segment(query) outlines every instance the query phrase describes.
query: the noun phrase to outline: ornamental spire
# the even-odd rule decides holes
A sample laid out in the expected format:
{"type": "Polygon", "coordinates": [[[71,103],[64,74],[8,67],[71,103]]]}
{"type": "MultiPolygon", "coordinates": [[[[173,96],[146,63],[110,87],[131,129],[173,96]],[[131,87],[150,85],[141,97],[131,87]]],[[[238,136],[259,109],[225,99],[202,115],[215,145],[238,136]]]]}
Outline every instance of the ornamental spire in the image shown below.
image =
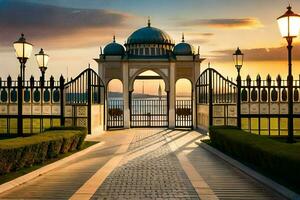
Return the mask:
{"type": "Polygon", "coordinates": [[[182,33],[182,42],[185,42],[184,33],[182,33]]]}
{"type": "Polygon", "coordinates": [[[115,44],[116,41],[115,34],[113,37],[113,41],[115,44]]]}
{"type": "Polygon", "coordinates": [[[151,25],[151,20],[149,15],[148,17],[148,27],[152,26],[151,25]]]}

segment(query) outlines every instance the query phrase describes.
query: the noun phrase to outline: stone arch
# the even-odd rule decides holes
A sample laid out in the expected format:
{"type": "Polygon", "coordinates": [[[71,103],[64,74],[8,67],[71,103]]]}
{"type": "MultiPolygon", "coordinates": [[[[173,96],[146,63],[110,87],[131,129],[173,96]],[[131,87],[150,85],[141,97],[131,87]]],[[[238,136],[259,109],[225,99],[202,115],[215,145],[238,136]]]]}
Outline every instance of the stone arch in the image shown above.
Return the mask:
{"type": "Polygon", "coordinates": [[[134,82],[137,76],[142,73],[149,70],[154,72],[161,76],[165,84],[165,91],[168,92],[170,88],[169,83],[169,77],[162,71],[158,68],[154,68],[148,67],[147,68],[143,68],[138,70],[130,77],[129,82],[129,91],[133,91],[134,86],[134,82]]]}
{"type": "Polygon", "coordinates": [[[185,80],[189,82],[191,89],[189,92],[192,98],[193,96],[193,90],[194,92],[193,82],[188,78],[177,78],[175,82],[175,99],[177,99],[177,94],[178,92],[177,88],[178,90],[177,85],[178,87],[178,82],[181,80],[185,80]]]}
{"type": "Polygon", "coordinates": [[[117,80],[121,82],[121,83],[123,87],[123,83],[124,84],[122,79],[118,78],[109,78],[111,79],[107,79],[105,85],[105,89],[106,87],[108,91],[108,89],[109,83],[113,80],[117,80]]]}
{"type": "Polygon", "coordinates": [[[182,79],[186,79],[190,81],[192,88],[193,92],[194,91],[196,87],[196,83],[198,79],[196,79],[196,82],[192,77],[182,76],[183,75],[176,77],[175,82],[175,86],[176,88],[176,84],[178,80],[182,79]]]}
{"type": "Polygon", "coordinates": [[[107,97],[110,91],[109,86],[112,81],[116,81],[122,85],[120,85],[121,87],[121,92],[124,92],[124,85],[122,80],[118,78],[113,78],[109,79],[105,84],[107,85],[105,85],[107,97]]]}

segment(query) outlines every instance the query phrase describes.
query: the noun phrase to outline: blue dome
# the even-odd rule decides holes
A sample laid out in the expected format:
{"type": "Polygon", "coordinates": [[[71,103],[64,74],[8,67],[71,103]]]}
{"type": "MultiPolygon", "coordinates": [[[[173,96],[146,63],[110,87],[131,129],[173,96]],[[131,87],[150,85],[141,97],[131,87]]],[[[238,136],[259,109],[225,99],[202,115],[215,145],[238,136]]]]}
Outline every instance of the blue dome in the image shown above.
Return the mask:
{"type": "Polygon", "coordinates": [[[174,54],[179,55],[190,55],[194,53],[194,49],[193,48],[190,44],[183,42],[178,44],[174,47],[173,52],[174,54]]]}
{"type": "Polygon", "coordinates": [[[105,46],[104,51],[104,55],[123,55],[125,54],[125,50],[123,46],[122,45],[115,42],[115,37],[113,41],[113,42],[105,46]]]}
{"type": "Polygon", "coordinates": [[[182,37],[182,42],[178,44],[174,47],[173,52],[176,55],[192,55],[194,53],[194,49],[192,45],[189,44],[184,41],[184,34],[182,37]]]}
{"type": "Polygon", "coordinates": [[[148,26],[146,27],[141,28],[132,33],[127,40],[127,44],[173,44],[173,42],[170,36],[165,32],[157,28],[153,27],[150,26],[150,22],[148,22],[148,26]]]}

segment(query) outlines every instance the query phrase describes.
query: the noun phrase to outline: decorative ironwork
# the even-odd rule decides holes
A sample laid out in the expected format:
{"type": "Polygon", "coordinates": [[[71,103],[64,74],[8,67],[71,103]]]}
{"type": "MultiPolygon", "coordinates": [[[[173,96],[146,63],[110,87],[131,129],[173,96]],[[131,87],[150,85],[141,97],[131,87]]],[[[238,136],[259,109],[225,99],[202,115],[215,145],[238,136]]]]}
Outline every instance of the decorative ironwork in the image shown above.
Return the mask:
{"type": "Polygon", "coordinates": [[[192,100],[176,100],[176,108],[175,112],[176,116],[175,117],[176,123],[175,121],[175,126],[179,128],[192,128],[193,126],[193,113],[192,100]]]}
{"type": "Polygon", "coordinates": [[[124,126],[124,115],[123,111],[124,109],[123,100],[118,100],[114,99],[116,100],[109,100],[108,103],[108,114],[107,127],[110,128],[123,128],[124,126]]]}
{"type": "MultiPolygon", "coordinates": [[[[104,98],[102,100],[100,96],[104,97],[105,92],[104,84],[98,74],[91,68],[88,68],[82,72],[74,79],[65,84],[64,90],[66,105],[70,107],[77,112],[69,112],[73,115],[67,117],[69,125],[81,126],[87,123],[88,133],[91,133],[92,125],[92,112],[91,108],[93,104],[99,104],[104,103],[104,98]],[[81,110],[87,111],[87,114],[82,114],[81,110]],[[69,123],[73,121],[73,124],[69,123]]],[[[59,91],[55,90],[54,92],[53,101],[59,100],[60,96],[59,91]]]]}
{"type": "Polygon", "coordinates": [[[168,101],[164,99],[132,99],[130,109],[131,107],[131,127],[168,127],[168,101]]]}
{"type": "Polygon", "coordinates": [[[1,109],[0,114],[0,134],[13,134],[20,133],[24,134],[37,133],[41,132],[45,129],[56,125],[61,125],[61,112],[55,112],[54,107],[61,104],[60,99],[56,102],[50,100],[54,95],[53,91],[56,90],[60,93],[62,82],[56,81],[51,77],[49,81],[39,80],[35,80],[33,76],[27,81],[22,81],[19,77],[18,81],[14,81],[10,76],[5,81],[1,79],[0,90],[0,105],[1,109]],[[48,100],[43,96],[44,91],[48,91],[48,100]]]}
{"type": "MultiPolygon", "coordinates": [[[[287,135],[288,131],[288,84],[287,80],[283,80],[279,74],[276,79],[277,80],[273,80],[269,74],[264,81],[260,79],[262,78],[258,75],[256,79],[252,80],[248,75],[246,80],[242,80],[241,88],[242,94],[241,105],[242,113],[241,111],[242,128],[253,133],[264,135],[287,135]]],[[[293,92],[294,96],[293,100],[294,100],[293,104],[294,110],[300,105],[299,96],[300,80],[294,80],[292,93],[293,92]]],[[[299,113],[293,113],[294,126],[294,133],[300,133],[300,127],[296,124],[300,124],[300,117],[299,113]]]]}
{"type": "Polygon", "coordinates": [[[196,83],[196,90],[197,112],[197,125],[200,127],[208,128],[208,126],[219,125],[236,125],[237,115],[236,110],[233,111],[231,108],[236,105],[237,102],[236,97],[237,85],[231,80],[222,76],[219,72],[212,68],[208,68],[200,75],[196,83]],[[198,119],[200,118],[207,118],[205,119],[198,119]],[[208,109],[204,108],[208,106],[208,109]]]}

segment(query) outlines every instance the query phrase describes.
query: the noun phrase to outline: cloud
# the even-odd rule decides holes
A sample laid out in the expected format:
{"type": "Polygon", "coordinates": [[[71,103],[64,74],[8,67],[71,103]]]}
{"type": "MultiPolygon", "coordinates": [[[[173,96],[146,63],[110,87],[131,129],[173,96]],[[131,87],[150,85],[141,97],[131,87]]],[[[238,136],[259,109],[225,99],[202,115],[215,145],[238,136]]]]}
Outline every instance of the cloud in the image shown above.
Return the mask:
{"type": "Polygon", "coordinates": [[[261,22],[258,19],[254,18],[227,18],[229,19],[223,18],[217,18],[213,19],[199,19],[189,20],[184,22],[180,22],[180,25],[185,26],[191,27],[196,26],[205,26],[213,28],[226,29],[233,29],[231,28],[238,29],[251,29],[258,28],[263,26],[261,22]]]}
{"type": "Polygon", "coordinates": [[[214,33],[206,32],[186,32],[185,34],[185,38],[189,43],[197,45],[206,43],[210,42],[213,38],[214,34],[215,35],[214,33]]]}
{"type": "MultiPolygon", "coordinates": [[[[271,48],[264,48],[246,49],[242,50],[245,56],[245,60],[252,61],[278,61],[287,60],[287,50],[285,46],[281,47],[271,48]]],[[[211,51],[212,55],[215,59],[228,60],[232,60],[232,55],[235,50],[231,49],[232,50],[211,51]]],[[[295,45],[293,52],[293,59],[296,60],[300,60],[300,47],[299,45],[295,45]]]]}
{"type": "Polygon", "coordinates": [[[136,17],[126,13],[122,13],[103,9],[83,9],[67,8],[41,4],[31,3],[14,0],[5,0],[0,2],[0,46],[11,46],[13,41],[17,40],[22,31],[30,41],[37,43],[41,43],[52,48],[63,47],[77,47],[95,45],[99,45],[99,42],[110,39],[114,33],[118,33],[121,27],[124,32],[129,28],[127,22],[132,20],[136,17]]]}

